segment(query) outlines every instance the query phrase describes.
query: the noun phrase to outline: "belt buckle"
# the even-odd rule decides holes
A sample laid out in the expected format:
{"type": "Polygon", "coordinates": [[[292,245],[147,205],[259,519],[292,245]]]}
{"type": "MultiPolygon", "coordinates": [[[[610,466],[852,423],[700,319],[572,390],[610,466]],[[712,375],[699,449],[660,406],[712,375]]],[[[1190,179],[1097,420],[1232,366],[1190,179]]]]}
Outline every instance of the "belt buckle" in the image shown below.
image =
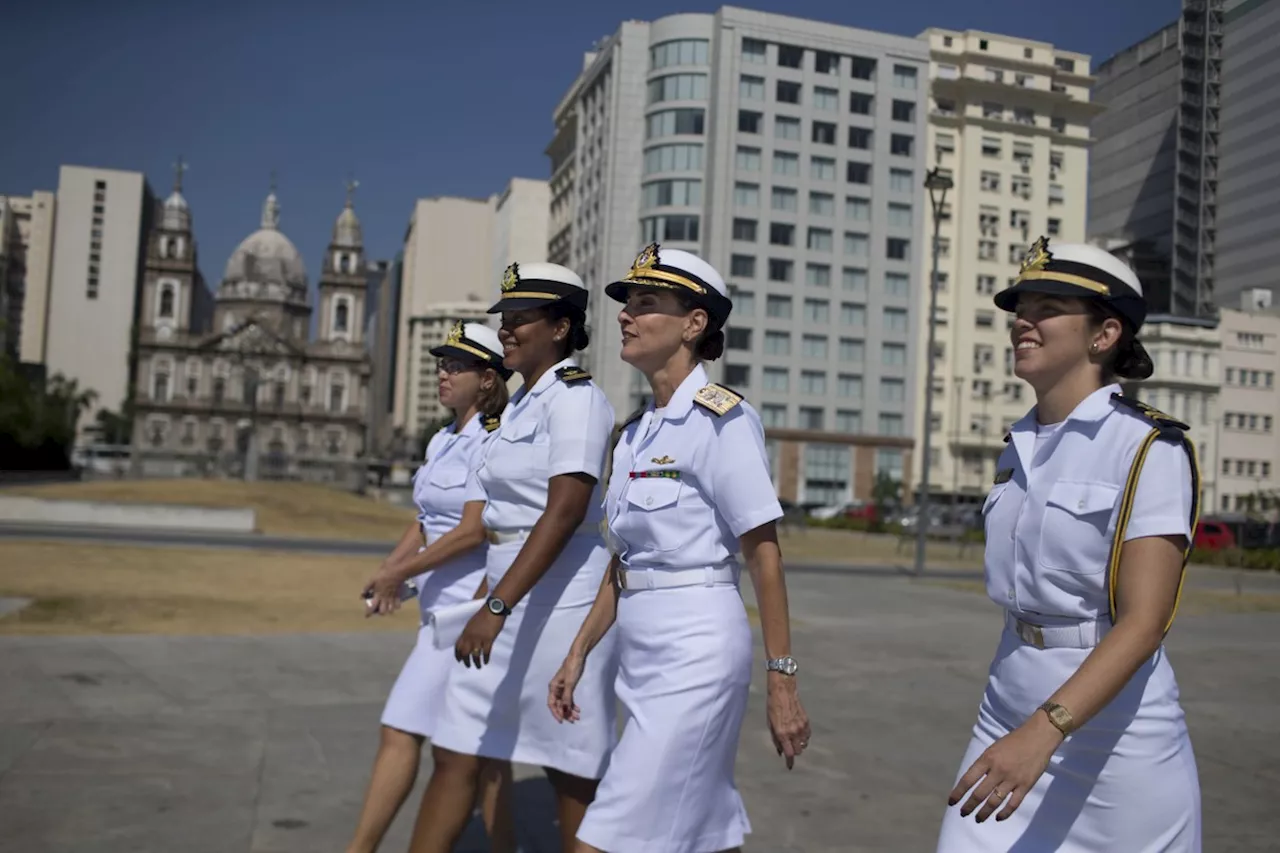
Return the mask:
{"type": "Polygon", "coordinates": [[[1044,639],[1043,632],[1041,627],[1018,619],[1017,624],[1019,637],[1026,643],[1041,649],[1044,649],[1044,639]]]}
{"type": "Polygon", "coordinates": [[[619,589],[623,590],[627,589],[627,584],[626,580],[627,570],[620,567],[616,569],[615,575],[617,583],[619,589]]]}
{"type": "Polygon", "coordinates": [[[500,544],[499,542],[498,533],[494,530],[487,530],[486,533],[487,541],[491,544],[500,544]]]}

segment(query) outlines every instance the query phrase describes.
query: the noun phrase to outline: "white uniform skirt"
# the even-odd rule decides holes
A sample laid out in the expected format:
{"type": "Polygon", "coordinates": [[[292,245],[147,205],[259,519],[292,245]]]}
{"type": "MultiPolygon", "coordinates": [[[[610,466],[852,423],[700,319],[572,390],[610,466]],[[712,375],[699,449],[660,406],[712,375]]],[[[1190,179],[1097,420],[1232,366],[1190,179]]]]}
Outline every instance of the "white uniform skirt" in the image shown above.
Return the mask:
{"type": "Polygon", "coordinates": [[[616,624],[620,654],[617,694],[627,713],[623,734],[576,837],[607,853],[712,853],[740,846],[751,827],[734,780],[736,753],[751,680],[752,638],[743,602],[734,584],[621,592],[616,624]]]}
{"type": "Polygon", "coordinates": [[[421,574],[414,579],[420,591],[417,599],[421,621],[417,640],[389,694],[381,719],[382,725],[429,738],[433,735],[442,705],[446,682],[453,668],[457,666],[452,649],[436,649],[434,645],[434,627],[428,623],[427,614],[431,609],[459,603],[473,598],[485,575],[485,555],[481,551],[462,557],[432,571],[421,574]]]}
{"type": "MultiPolygon", "coordinates": [[[[1128,853],[1196,853],[1201,850],[1201,806],[1197,769],[1172,669],[1163,648],[1144,665],[1110,704],[1062,743],[1045,772],[1010,819],[998,823],[993,816],[981,825],[958,814],[963,801],[945,812],[937,853],[994,853],[998,851],[1084,853],[1113,850],[1128,853]]],[[[1079,668],[1091,649],[1039,648],[1025,644],[1006,627],[990,671],[973,736],[957,774],[956,781],[987,747],[1022,723],[1079,668]]]]}
{"type": "MultiPolygon", "coordinates": [[[[476,670],[453,660],[445,693],[445,701],[433,738],[434,745],[461,753],[546,767],[580,777],[598,780],[603,773],[616,738],[616,702],[613,685],[616,674],[615,631],[608,632],[591,655],[574,696],[582,715],[577,724],[558,724],[547,706],[548,685],[559,669],[595,599],[610,556],[598,535],[572,537],[555,563],[507,618],[494,644],[489,663],[476,670]]],[[[493,590],[518,554],[524,542],[490,545],[488,564],[489,587],[493,590]]]]}

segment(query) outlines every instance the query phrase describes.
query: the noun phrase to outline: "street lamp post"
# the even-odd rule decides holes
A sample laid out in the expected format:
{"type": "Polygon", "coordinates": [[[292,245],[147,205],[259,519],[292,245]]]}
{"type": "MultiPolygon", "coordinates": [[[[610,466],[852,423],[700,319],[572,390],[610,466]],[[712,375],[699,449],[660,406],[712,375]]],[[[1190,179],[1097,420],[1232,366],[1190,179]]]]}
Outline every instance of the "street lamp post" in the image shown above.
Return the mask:
{"type": "Polygon", "coordinates": [[[933,215],[932,258],[932,270],[929,283],[928,332],[927,337],[925,403],[923,427],[923,458],[921,462],[920,496],[917,512],[917,536],[914,572],[918,577],[924,574],[930,507],[930,474],[932,447],[933,388],[935,372],[936,311],[941,215],[947,192],[953,185],[952,178],[941,173],[936,166],[927,173],[924,185],[928,191],[933,215]]]}

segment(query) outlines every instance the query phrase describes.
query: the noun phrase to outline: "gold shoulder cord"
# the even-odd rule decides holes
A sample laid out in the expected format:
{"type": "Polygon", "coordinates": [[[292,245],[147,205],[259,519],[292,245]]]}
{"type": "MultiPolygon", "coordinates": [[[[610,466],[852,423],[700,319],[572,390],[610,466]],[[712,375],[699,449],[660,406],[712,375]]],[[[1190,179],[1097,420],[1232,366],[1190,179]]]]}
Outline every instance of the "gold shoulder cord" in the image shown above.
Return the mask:
{"type": "MultiPolygon", "coordinates": [[[[1109,614],[1114,625],[1116,619],[1117,609],[1116,594],[1124,535],[1131,516],[1141,470],[1150,448],[1162,435],[1162,429],[1158,427],[1147,434],[1138,449],[1130,469],[1122,496],[1115,534],[1110,551],[1107,569],[1109,614]]],[[[1192,481],[1191,529],[1184,553],[1174,606],[1164,630],[1166,634],[1172,625],[1180,600],[1188,562],[1193,546],[1200,505],[1200,476],[1194,443],[1182,433],[1178,442],[1185,448],[1189,458],[1192,481]]]]}

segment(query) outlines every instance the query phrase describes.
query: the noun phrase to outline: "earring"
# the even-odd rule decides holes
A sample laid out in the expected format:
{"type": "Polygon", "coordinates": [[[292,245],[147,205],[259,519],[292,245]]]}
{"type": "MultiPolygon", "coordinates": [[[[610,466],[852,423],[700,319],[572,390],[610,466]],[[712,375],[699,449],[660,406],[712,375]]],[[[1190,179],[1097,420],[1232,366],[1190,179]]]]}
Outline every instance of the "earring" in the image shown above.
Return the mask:
{"type": "Polygon", "coordinates": [[[1091,345],[1091,351],[1095,353],[1097,352],[1098,348],[1098,346],[1096,342],[1091,345]]]}

